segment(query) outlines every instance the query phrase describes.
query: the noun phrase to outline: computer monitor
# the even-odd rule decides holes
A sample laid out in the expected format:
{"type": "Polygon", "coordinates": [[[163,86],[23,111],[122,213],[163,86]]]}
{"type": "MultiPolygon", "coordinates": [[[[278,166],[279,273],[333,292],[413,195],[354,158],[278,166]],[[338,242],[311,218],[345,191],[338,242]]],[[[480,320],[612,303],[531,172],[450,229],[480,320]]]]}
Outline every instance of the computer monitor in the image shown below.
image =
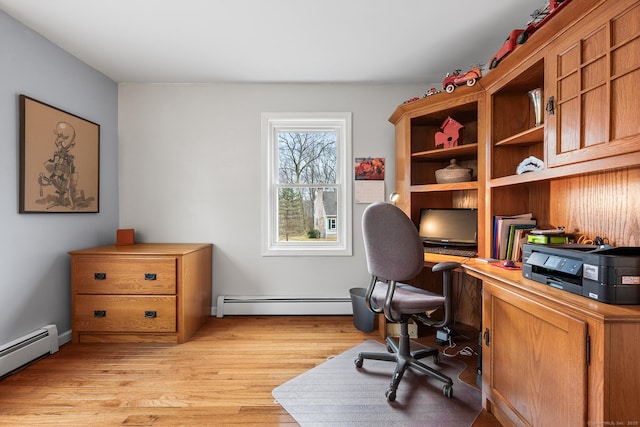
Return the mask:
{"type": "Polygon", "coordinates": [[[430,244],[452,246],[477,246],[477,232],[478,226],[477,209],[467,208],[422,208],[420,216],[419,231],[420,237],[424,243],[430,244]]]}

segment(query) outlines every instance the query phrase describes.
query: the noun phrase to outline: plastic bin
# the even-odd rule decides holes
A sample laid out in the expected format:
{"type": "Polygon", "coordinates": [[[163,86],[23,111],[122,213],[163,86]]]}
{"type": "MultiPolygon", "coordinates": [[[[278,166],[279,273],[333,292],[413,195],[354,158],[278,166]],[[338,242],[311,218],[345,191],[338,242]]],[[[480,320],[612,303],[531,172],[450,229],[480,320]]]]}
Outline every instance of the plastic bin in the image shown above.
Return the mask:
{"type": "Polygon", "coordinates": [[[350,291],[353,313],[353,322],[355,327],[359,330],[365,332],[372,332],[375,328],[375,314],[370,310],[367,307],[365,299],[366,293],[366,288],[351,288],[350,291]]]}

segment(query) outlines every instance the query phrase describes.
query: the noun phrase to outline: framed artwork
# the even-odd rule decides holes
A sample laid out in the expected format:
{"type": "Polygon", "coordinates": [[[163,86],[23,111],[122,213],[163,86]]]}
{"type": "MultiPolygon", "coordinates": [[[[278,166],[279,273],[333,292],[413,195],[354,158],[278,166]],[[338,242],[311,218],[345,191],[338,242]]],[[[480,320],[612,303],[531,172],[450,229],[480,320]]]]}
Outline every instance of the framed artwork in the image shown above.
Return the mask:
{"type": "Polygon", "coordinates": [[[99,213],[99,163],[100,125],[31,98],[20,94],[20,146],[19,213],[99,213]]]}

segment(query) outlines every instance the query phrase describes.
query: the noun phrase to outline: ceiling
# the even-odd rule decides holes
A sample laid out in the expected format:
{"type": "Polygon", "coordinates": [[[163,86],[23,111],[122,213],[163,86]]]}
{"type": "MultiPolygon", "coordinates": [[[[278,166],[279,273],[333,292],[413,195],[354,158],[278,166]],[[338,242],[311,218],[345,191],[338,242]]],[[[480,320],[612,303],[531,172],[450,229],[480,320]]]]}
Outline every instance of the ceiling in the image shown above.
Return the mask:
{"type": "Polygon", "coordinates": [[[107,76],[117,82],[189,83],[235,82],[276,83],[429,83],[441,81],[447,72],[457,68],[464,69],[476,63],[486,64],[504,41],[511,29],[524,27],[532,11],[541,6],[541,0],[195,0],[0,0],[0,9],[107,76]]]}

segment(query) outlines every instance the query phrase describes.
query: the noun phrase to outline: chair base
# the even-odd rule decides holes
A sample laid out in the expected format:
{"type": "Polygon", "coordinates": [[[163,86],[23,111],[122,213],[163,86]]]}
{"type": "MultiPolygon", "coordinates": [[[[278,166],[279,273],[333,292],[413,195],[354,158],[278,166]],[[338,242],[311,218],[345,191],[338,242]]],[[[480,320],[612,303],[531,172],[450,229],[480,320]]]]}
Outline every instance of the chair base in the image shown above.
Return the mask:
{"type": "Polygon", "coordinates": [[[432,356],[436,366],[439,362],[439,351],[435,348],[420,349],[412,352],[410,350],[410,340],[408,334],[408,326],[406,322],[402,322],[400,336],[397,343],[393,338],[389,337],[386,338],[388,353],[360,352],[354,362],[357,368],[362,368],[364,359],[394,362],[396,365],[389,387],[386,392],[386,396],[389,401],[394,401],[396,397],[397,388],[403,376],[407,369],[412,368],[423,374],[432,376],[445,383],[442,390],[446,397],[453,397],[453,381],[447,376],[420,361],[420,359],[432,356]]]}

